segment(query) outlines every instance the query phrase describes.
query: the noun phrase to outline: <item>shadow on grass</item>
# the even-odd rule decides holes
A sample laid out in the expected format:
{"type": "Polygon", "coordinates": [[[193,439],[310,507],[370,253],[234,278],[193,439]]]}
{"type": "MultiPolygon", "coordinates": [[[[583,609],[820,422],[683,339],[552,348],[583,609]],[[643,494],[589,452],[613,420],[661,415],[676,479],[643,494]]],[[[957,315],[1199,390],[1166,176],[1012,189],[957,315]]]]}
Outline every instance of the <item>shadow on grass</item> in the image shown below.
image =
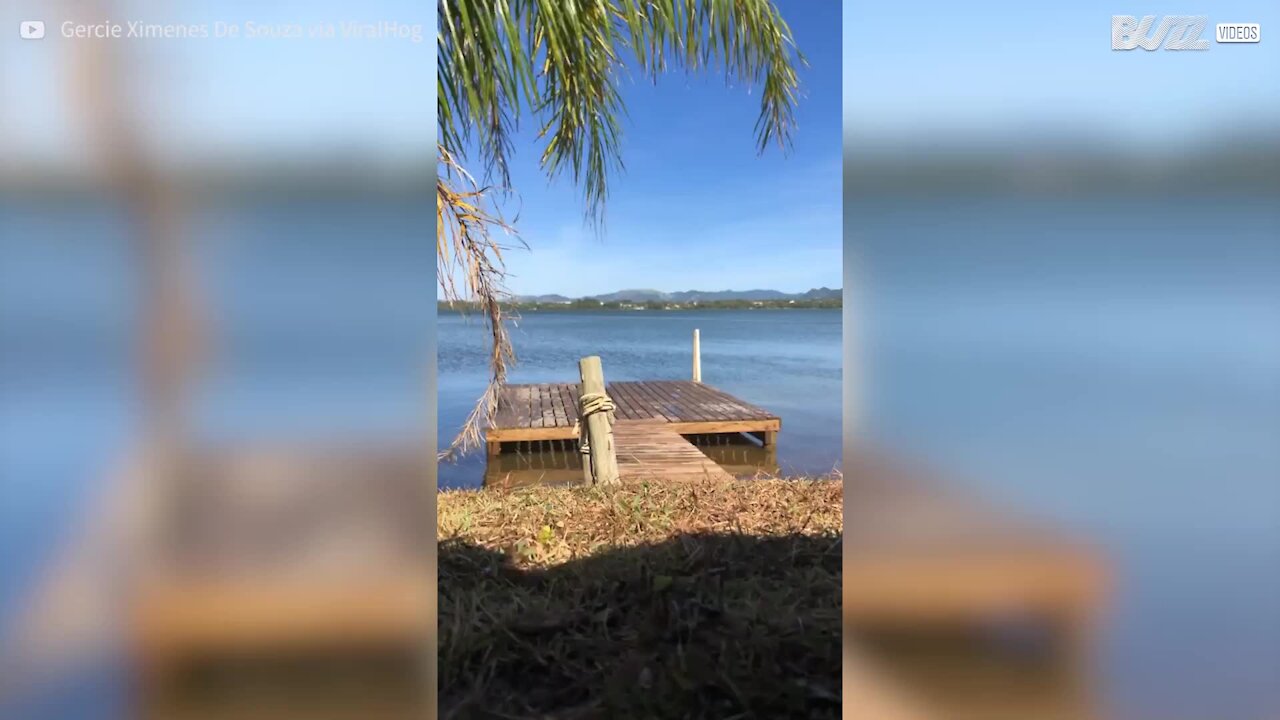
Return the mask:
{"type": "Polygon", "coordinates": [[[439,544],[439,685],[441,718],[838,718],[840,711],[841,628],[840,603],[840,538],[839,534],[763,536],[700,533],[677,535],[660,543],[604,550],[548,568],[520,569],[504,554],[456,538],[439,544]]]}

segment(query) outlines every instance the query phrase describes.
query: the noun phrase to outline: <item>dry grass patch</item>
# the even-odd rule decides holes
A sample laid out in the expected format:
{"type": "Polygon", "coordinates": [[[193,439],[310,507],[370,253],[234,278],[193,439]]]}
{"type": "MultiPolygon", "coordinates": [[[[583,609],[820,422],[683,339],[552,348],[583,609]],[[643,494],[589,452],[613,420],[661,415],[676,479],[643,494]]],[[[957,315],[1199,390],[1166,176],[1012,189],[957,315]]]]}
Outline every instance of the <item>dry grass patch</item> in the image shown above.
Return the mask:
{"type": "Polygon", "coordinates": [[[842,491],[839,480],[707,481],[683,484],[636,481],[614,488],[534,488],[441,493],[439,500],[440,682],[443,717],[633,718],[838,717],[841,623],[839,610],[842,491]]]}

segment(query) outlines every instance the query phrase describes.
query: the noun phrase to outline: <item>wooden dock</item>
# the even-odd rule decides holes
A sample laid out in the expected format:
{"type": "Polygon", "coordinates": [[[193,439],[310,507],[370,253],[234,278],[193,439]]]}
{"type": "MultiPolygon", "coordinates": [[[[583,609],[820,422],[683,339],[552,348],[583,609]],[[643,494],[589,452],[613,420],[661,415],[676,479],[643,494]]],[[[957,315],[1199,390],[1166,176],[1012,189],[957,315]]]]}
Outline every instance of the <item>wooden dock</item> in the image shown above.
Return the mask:
{"type": "MultiPolygon", "coordinates": [[[[703,476],[728,477],[728,473],[683,437],[735,433],[751,435],[767,447],[773,447],[782,422],[778,416],[710,386],[693,381],[638,381],[607,383],[607,392],[615,404],[614,427],[620,471],[625,475],[645,475],[679,480],[703,476]]],[[[538,441],[564,441],[577,439],[579,383],[547,383],[505,386],[499,398],[498,409],[485,435],[491,460],[509,446],[538,441]]]]}
{"type": "Polygon", "coordinates": [[[864,451],[846,460],[845,615],[851,622],[899,617],[916,623],[1031,611],[1070,626],[1093,611],[1102,595],[1104,580],[1094,552],[1051,528],[946,485],[924,472],[864,451]]]}
{"type": "Polygon", "coordinates": [[[1099,551],[1030,519],[954,488],[921,468],[913,468],[864,448],[846,459],[842,607],[847,638],[884,673],[917,690],[915,700],[931,712],[913,717],[980,718],[984,720],[1035,718],[1081,720],[1100,716],[1089,678],[1100,614],[1107,593],[1108,575],[1099,551]],[[1050,640],[1047,657],[1033,662],[1014,654],[1011,660],[985,646],[980,630],[1011,621],[1039,627],[1050,640]]]}

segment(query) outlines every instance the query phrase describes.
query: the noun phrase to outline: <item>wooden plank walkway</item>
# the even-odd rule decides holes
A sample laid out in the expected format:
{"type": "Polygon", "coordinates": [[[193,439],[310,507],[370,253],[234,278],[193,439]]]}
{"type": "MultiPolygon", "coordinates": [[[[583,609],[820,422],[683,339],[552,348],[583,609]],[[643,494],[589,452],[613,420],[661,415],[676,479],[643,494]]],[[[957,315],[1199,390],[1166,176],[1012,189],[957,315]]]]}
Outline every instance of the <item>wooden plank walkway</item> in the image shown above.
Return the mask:
{"type": "MultiPolygon", "coordinates": [[[[708,385],[687,381],[626,381],[607,383],[607,392],[616,405],[615,428],[637,420],[662,423],[677,434],[705,434],[738,432],[757,433],[768,445],[782,425],[778,416],[708,385]]],[[[501,392],[496,413],[486,435],[491,454],[503,443],[521,441],[575,439],[574,426],[578,419],[577,404],[579,385],[575,383],[544,383],[506,386],[501,392]]]]}
{"type": "Polygon", "coordinates": [[[617,423],[614,428],[615,447],[620,475],[624,478],[647,478],[667,480],[694,480],[707,478],[726,480],[732,479],[731,475],[665,423],[650,421],[634,421],[629,423],[617,423]]]}

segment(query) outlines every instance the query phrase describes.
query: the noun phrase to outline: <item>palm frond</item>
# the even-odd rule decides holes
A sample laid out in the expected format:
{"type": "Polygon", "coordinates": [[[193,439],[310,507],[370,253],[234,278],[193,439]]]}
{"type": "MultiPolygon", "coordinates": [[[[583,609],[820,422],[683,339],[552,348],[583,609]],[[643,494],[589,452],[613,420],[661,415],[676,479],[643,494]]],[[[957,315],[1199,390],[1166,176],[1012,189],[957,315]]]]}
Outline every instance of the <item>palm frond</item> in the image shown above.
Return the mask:
{"type": "Polygon", "coordinates": [[[485,425],[496,410],[499,389],[505,383],[507,367],[515,362],[516,356],[507,331],[503,304],[508,295],[503,284],[506,269],[501,251],[505,248],[492,236],[495,229],[518,239],[513,228],[503,220],[490,195],[491,189],[479,186],[445,149],[438,147],[437,204],[437,240],[438,278],[446,301],[470,300],[478,305],[490,334],[491,350],[489,361],[490,377],[486,390],[449,448],[439,455],[445,459],[467,452],[481,443],[485,425]],[[459,274],[464,287],[458,288],[459,274]]]}
{"type": "Polygon", "coordinates": [[[729,81],[761,88],[761,104],[755,127],[757,150],[762,153],[771,143],[787,149],[794,130],[799,88],[797,67],[806,61],[796,48],[790,28],[770,0],[439,0],[438,71],[438,111],[441,145],[464,164],[468,147],[477,150],[486,181],[494,177],[503,189],[509,188],[509,161],[514,149],[511,139],[523,114],[533,115],[542,145],[540,164],[550,179],[567,172],[582,190],[586,217],[594,222],[602,221],[610,175],[621,168],[621,119],[627,113],[617,85],[629,62],[654,81],[673,65],[696,71],[720,66],[729,81]]]}

